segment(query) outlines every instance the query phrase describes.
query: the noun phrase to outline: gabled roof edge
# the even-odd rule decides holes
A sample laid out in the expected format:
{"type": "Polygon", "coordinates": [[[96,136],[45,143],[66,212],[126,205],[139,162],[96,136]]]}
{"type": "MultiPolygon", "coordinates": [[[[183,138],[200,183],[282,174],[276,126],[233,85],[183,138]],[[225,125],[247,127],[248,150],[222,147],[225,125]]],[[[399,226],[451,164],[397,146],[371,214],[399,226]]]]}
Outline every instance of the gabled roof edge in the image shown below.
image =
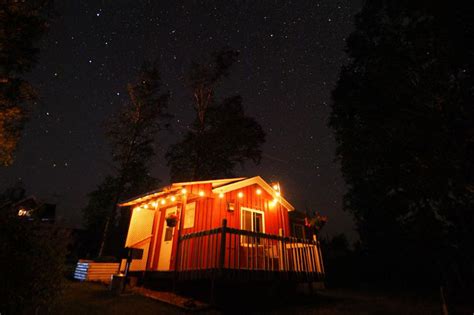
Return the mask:
{"type": "Polygon", "coordinates": [[[295,210],[294,206],[289,203],[286,199],[281,196],[277,196],[275,190],[260,176],[257,176],[249,178],[243,180],[218,187],[213,189],[213,193],[224,193],[245,187],[253,184],[257,184],[261,187],[274,198],[278,198],[283,205],[290,211],[295,210]]]}

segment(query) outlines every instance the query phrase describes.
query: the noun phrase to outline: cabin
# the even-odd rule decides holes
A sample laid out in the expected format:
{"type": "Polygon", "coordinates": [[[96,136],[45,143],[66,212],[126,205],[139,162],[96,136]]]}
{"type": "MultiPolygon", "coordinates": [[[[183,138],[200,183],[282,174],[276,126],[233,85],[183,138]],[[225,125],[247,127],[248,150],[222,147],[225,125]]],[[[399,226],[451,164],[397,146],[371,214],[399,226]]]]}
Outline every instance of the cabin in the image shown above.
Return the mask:
{"type": "Polygon", "coordinates": [[[159,279],[168,275],[180,280],[207,279],[218,277],[228,279],[250,279],[285,280],[297,282],[317,282],[323,280],[324,270],[320,247],[316,237],[309,239],[293,234],[289,214],[296,209],[284,196],[283,190],[279,183],[268,183],[259,176],[248,178],[234,178],[174,183],[167,187],[121,202],[118,206],[130,208],[132,212],[125,247],[139,249],[142,254],[128,264],[123,259],[120,270],[140,274],[145,277],[159,279]]]}
{"type": "Polygon", "coordinates": [[[20,217],[26,220],[33,221],[39,221],[43,223],[55,223],[56,211],[56,205],[48,203],[41,202],[34,196],[28,196],[14,203],[10,207],[17,213],[18,217],[20,217]]]}

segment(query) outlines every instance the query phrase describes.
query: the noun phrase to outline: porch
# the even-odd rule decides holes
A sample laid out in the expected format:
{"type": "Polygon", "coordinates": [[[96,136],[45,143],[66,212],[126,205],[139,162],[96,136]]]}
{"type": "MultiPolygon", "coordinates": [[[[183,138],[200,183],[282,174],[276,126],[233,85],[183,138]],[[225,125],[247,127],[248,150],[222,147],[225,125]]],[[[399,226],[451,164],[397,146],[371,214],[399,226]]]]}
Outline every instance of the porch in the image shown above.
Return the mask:
{"type": "MultiPolygon", "coordinates": [[[[255,281],[276,280],[296,282],[313,282],[322,281],[324,276],[324,268],[319,243],[316,239],[310,240],[259,233],[227,227],[227,223],[224,218],[221,227],[199,232],[186,234],[179,237],[176,258],[174,262],[174,280],[204,280],[209,279],[255,281]]],[[[148,276],[155,277],[165,276],[165,273],[159,273],[147,272],[148,276]]]]}

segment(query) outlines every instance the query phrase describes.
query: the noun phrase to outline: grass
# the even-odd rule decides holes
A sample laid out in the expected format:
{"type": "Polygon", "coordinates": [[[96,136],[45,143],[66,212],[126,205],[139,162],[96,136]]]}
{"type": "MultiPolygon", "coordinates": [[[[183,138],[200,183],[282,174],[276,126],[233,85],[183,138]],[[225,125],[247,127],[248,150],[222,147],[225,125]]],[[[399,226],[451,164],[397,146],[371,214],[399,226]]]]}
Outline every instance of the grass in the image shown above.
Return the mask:
{"type": "MultiPolygon", "coordinates": [[[[222,310],[226,313],[230,312],[239,313],[249,313],[252,309],[255,313],[276,314],[308,314],[327,315],[352,314],[441,314],[441,307],[439,301],[434,297],[423,297],[412,294],[386,293],[363,291],[330,289],[319,292],[317,296],[281,299],[263,306],[249,305],[240,307],[236,304],[222,310]]],[[[185,314],[183,310],[167,304],[145,297],[132,294],[118,296],[112,296],[104,285],[92,283],[69,282],[62,298],[53,310],[53,314],[79,314],[83,315],[102,314],[185,314]]],[[[218,314],[220,311],[207,311],[206,314],[218,314]]]]}
{"type": "Polygon", "coordinates": [[[173,306],[163,303],[138,295],[130,294],[119,296],[119,297],[111,295],[106,286],[102,284],[83,282],[68,282],[66,289],[61,299],[56,307],[52,311],[53,314],[78,314],[82,315],[105,314],[138,314],[142,315],[153,314],[183,314],[184,312],[173,306]]]}

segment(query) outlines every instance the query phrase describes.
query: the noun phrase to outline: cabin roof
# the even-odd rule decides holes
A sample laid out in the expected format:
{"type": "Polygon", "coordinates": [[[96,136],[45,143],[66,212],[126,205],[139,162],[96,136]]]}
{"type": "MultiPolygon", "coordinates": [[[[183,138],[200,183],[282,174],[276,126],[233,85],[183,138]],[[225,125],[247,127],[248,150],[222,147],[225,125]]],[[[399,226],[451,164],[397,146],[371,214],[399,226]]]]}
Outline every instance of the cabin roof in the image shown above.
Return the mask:
{"type": "Polygon", "coordinates": [[[239,181],[246,179],[245,177],[242,177],[238,178],[221,179],[211,180],[195,181],[174,183],[170,186],[175,187],[179,186],[180,187],[188,185],[205,184],[211,183],[213,188],[214,187],[224,185],[234,182],[239,181]]]}
{"type": "Polygon", "coordinates": [[[121,202],[117,206],[130,206],[148,201],[149,200],[160,196],[179,191],[186,186],[202,184],[212,184],[212,192],[216,194],[224,193],[242,188],[248,186],[256,184],[266,191],[270,195],[274,198],[279,199],[282,205],[290,211],[295,209],[290,203],[275,190],[260,176],[256,176],[249,178],[241,177],[237,178],[219,179],[212,180],[194,181],[173,183],[169,186],[146,193],[121,202]]]}

